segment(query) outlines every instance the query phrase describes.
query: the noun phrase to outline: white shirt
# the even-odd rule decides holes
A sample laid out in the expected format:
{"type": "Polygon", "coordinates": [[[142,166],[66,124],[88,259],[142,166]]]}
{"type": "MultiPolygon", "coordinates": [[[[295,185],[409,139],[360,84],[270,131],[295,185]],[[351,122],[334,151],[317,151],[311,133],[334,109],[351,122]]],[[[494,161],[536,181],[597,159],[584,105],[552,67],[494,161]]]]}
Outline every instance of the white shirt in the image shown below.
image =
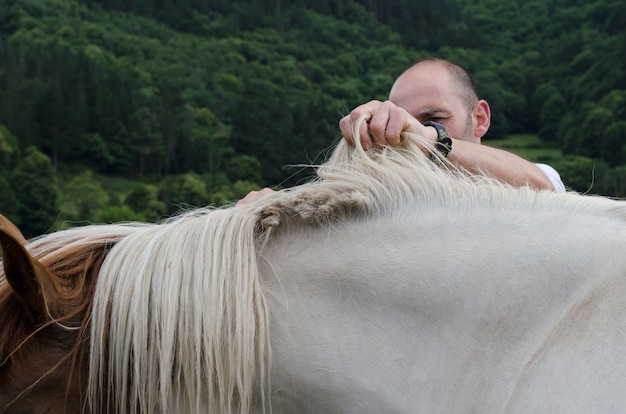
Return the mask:
{"type": "Polygon", "coordinates": [[[534,164],[541,169],[548,178],[553,185],[556,192],[561,193],[567,192],[559,174],[555,169],[548,165],[544,164],[534,164]]]}

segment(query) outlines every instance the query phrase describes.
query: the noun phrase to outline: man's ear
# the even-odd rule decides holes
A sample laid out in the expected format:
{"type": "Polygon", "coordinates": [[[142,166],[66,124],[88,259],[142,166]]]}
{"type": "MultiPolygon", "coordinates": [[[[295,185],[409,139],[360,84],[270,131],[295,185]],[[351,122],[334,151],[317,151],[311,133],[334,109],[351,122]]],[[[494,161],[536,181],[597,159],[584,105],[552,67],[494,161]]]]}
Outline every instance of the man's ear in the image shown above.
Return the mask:
{"type": "Polygon", "coordinates": [[[472,112],[474,135],[478,142],[480,142],[481,138],[485,135],[488,130],[490,126],[491,111],[489,105],[486,101],[481,99],[477,103],[474,108],[472,112]]]}

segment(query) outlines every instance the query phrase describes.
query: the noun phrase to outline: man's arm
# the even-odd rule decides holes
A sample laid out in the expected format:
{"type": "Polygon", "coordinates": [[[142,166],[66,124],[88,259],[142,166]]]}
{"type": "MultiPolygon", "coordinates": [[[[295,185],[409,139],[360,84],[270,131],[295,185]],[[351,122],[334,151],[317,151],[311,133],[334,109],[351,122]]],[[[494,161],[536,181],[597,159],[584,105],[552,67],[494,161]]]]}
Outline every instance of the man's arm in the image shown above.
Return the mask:
{"type": "Polygon", "coordinates": [[[555,191],[554,185],[539,167],[521,157],[509,152],[484,145],[471,142],[453,139],[452,150],[448,155],[447,159],[473,173],[479,173],[481,172],[517,187],[528,185],[536,189],[541,190],[545,189],[555,191]]]}
{"type": "MultiPolygon", "coordinates": [[[[348,143],[353,144],[355,139],[359,139],[363,147],[367,148],[374,144],[379,145],[398,145],[400,141],[400,134],[405,131],[419,135],[434,143],[437,141],[438,135],[435,128],[424,125],[406,111],[390,102],[371,101],[354,109],[351,113],[340,120],[340,128],[344,137],[348,143]],[[355,122],[363,116],[368,120],[362,124],[357,138],[353,136],[355,122]]],[[[512,153],[477,143],[458,139],[452,138],[452,149],[448,155],[447,159],[474,174],[481,172],[515,186],[521,186],[528,185],[539,190],[545,189],[555,191],[553,184],[539,167],[527,160],[512,153]]]]}

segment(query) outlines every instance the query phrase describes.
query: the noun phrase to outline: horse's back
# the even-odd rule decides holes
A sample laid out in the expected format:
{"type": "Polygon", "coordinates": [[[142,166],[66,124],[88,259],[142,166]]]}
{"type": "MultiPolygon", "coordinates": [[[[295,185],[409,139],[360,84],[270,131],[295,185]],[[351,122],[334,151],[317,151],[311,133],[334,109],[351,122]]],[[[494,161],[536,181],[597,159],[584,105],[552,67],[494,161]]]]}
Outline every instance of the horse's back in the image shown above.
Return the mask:
{"type": "Polygon", "coordinates": [[[626,379],[624,375],[626,368],[626,269],[616,265],[614,271],[609,271],[593,287],[561,320],[524,368],[518,380],[517,385],[508,405],[508,412],[521,413],[535,412],[588,413],[600,413],[623,412],[626,408],[626,379]]]}
{"type": "Polygon", "coordinates": [[[425,412],[548,412],[552,406],[556,412],[606,412],[612,406],[626,407],[626,398],[617,391],[626,385],[620,375],[626,367],[626,317],[626,262],[620,257],[626,246],[626,222],[617,217],[588,214],[559,215],[554,211],[537,212],[526,209],[506,211],[460,212],[456,206],[417,207],[360,220],[279,232],[264,250],[264,287],[270,312],[276,406],[300,412],[411,412],[420,407],[425,412]]]}

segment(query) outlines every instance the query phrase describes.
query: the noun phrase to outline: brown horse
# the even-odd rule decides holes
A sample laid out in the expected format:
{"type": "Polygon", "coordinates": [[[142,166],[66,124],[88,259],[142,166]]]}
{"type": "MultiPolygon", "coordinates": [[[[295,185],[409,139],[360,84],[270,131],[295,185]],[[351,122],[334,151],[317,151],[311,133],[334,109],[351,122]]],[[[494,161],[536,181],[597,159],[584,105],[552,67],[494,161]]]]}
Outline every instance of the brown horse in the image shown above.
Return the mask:
{"type": "Polygon", "coordinates": [[[4,264],[0,271],[0,413],[53,413],[78,412],[84,404],[84,384],[87,377],[86,353],[88,349],[88,334],[87,329],[97,272],[107,252],[115,242],[124,235],[124,231],[112,232],[101,237],[86,236],[82,239],[79,233],[66,240],[64,232],[28,243],[18,229],[0,214],[0,245],[4,264]]]}

